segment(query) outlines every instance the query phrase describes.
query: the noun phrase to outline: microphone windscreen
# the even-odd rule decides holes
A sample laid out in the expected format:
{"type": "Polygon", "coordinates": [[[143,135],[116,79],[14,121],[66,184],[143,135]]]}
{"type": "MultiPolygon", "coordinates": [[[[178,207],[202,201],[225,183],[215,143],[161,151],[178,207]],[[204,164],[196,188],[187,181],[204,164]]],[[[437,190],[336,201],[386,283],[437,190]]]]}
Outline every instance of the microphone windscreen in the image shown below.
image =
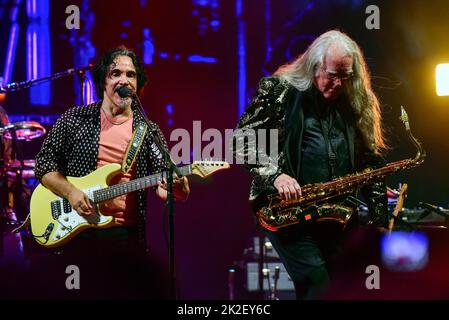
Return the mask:
{"type": "Polygon", "coordinates": [[[122,86],[117,89],[117,91],[118,95],[122,98],[124,98],[129,97],[133,95],[133,90],[131,88],[124,86],[122,86]]]}

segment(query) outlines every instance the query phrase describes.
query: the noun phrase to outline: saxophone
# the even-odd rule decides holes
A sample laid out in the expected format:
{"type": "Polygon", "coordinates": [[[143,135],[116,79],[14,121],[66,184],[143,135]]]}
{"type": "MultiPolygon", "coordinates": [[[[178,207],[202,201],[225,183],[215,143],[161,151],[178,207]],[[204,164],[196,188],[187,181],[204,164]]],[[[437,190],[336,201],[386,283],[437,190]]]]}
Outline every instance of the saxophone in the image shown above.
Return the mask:
{"type": "Polygon", "coordinates": [[[261,227],[271,231],[277,231],[281,228],[307,221],[332,221],[344,224],[348,221],[353,212],[352,208],[333,204],[325,203],[340,196],[352,194],[360,188],[373,183],[402,170],[412,168],[419,165],[424,161],[426,154],[422,147],[420,142],[413,136],[411,132],[407,113],[401,105],[401,119],[408,135],[417,149],[417,153],[414,159],[406,159],[390,163],[381,168],[375,169],[368,168],[361,172],[341,177],[325,183],[318,183],[306,185],[301,188],[303,196],[295,200],[286,200],[278,194],[267,195],[268,205],[261,208],[255,213],[261,227]]]}

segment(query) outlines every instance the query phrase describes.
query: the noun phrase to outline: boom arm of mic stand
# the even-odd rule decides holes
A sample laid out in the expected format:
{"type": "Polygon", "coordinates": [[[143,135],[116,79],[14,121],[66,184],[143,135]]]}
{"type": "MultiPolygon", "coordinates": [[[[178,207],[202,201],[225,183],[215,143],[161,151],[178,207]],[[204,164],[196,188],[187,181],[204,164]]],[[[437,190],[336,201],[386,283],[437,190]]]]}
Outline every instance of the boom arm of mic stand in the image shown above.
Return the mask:
{"type": "Polygon", "coordinates": [[[443,209],[443,208],[432,204],[421,202],[419,203],[420,207],[424,208],[432,212],[434,212],[441,216],[445,217],[449,217],[449,209],[443,209]]]}
{"type": "Polygon", "coordinates": [[[76,74],[81,74],[86,71],[91,69],[94,67],[91,63],[87,66],[82,68],[76,69],[72,68],[62,72],[59,72],[49,76],[37,79],[29,80],[28,81],[14,82],[8,84],[4,87],[0,87],[0,93],[7,93],[16,91],[27,88],[39,84],[43,82],[54,80],[62,77],[71,75],[76,74]]]}

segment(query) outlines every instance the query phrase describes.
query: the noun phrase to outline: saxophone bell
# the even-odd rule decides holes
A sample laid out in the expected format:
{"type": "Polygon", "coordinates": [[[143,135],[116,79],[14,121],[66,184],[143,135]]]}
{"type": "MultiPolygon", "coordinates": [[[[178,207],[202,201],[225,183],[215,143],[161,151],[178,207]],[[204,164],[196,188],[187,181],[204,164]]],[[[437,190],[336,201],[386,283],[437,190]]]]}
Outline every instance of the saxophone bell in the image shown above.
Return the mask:
{"type": "Polygon", "coordinates": [[[408,119],[408,115],[401,105],[401,116],[400,118],[404,125],[408,135],[417,149],[417,153],[414,159],[406,159],[390,163],[381,168],[375,169],[368,168],[363,171],[338,178],[328,182],[312,184],[302,186],[302,196],[296,200],[285,200],[278,194],[272,194],[267,196],[267,206],[258,209],[256,214],[261,226],[267,230],[276,231],[282,228],[295,224],[313,221],[336,221],[345,224],[349,219],[352,213],[351,208],[338,204],[328,204],[331,200],[343,195],[350,195],[362,187],[374,183],[400,171],[414,167],[420,164],[424,161],[426,154],[420,142],[412,135],[408,119]],[[314,206],[318,206],[316,210],[308,210],[314,206]]]}

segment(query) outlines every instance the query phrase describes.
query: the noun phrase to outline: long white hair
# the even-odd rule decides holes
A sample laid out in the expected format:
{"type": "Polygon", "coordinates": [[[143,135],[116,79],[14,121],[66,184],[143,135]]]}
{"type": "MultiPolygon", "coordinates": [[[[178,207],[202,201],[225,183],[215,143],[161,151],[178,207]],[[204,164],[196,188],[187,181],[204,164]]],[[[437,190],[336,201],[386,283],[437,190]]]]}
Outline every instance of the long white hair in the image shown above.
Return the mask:
{"type": "Polygon", "coordinates": [[[337,45],[348,55],[352,57],[353,61],[353,77],[345,85],[344,89],[353,111],[357,118],[357,126],[368,148],[377,154],[387,148],[381,124],[381,114],[379,101],[372,89],[370,75],[362,52],[358,45],[347,35],[337,30],[331,30],[321,35],[309,46],[305,52],[292,62],[281,66],[274,74],[287,82],[300,91],[304,91],[310,88],[314,83],[314,79],[323,63],[329,48],[333,45],[337,45]]]}

